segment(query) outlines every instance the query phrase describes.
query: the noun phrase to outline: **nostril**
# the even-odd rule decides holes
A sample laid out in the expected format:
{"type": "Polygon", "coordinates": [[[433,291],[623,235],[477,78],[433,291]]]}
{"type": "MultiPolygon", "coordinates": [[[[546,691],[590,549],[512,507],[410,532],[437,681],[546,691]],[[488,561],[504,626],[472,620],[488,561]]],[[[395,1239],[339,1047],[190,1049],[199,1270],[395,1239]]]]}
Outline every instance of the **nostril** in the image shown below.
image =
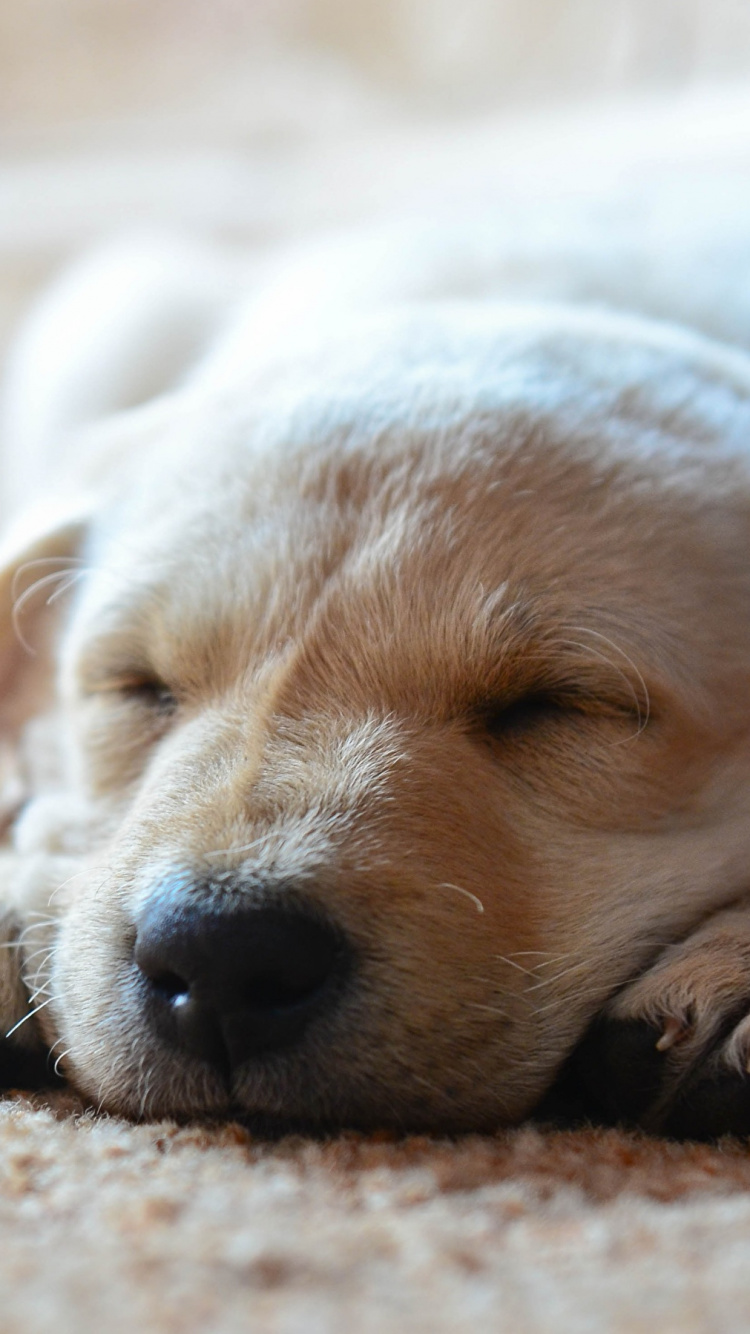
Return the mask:
{"type": "Polygon", "coordinates": [[[177,1002],[188,998],[190,991],[190,984],[175,973],[164,972],[149,978],[153,990],[166,1001],[177,1002]]]}

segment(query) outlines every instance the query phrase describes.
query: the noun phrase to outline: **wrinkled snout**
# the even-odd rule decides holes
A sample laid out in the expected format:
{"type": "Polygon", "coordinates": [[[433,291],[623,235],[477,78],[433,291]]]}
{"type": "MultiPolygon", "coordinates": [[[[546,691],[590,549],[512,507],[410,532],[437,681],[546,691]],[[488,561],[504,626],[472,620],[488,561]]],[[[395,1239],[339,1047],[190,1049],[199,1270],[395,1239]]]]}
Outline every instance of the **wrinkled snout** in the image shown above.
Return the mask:
{"type": "Polygon", "coordinates": [[[205,1061],[230,1081],[244,1064],[290,1047],[301,1041],[320,1015],[336,1006],[352,969],[351,950],[343,934],[301,901],[251,903],[240,891],[218,893],[212,886],[186,888],[184,884],[163,886],[149,898],[137,918],[134,957],[145,994],[145,1013],[161,1041],[174,1051],[205,1061]]]}

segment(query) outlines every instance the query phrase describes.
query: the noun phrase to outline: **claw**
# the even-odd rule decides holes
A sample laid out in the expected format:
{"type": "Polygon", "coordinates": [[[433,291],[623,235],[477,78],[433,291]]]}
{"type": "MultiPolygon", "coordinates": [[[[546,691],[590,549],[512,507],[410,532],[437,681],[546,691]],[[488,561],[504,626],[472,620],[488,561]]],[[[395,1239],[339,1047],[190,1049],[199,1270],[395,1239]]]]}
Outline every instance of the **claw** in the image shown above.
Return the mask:
{"type": "Polygon", "coordinates": [[[662,1052],[667,1050],[681,1041],[687,1034],[689,1030],[687,1025],[682,1021],[674,1017],[668,1017],[664,1023],[664,1029],[661,1036],[656,1043],[656,1049],[662,1052]]]}

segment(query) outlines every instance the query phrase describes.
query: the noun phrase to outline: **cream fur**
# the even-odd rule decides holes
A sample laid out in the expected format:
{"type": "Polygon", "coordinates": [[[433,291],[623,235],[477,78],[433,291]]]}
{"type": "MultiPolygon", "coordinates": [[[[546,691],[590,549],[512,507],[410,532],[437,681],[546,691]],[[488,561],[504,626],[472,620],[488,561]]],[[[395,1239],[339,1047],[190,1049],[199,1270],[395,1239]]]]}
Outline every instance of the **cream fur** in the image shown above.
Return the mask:
{"type": "MultiPolygon", "coordinates": [[[[13,824],[6,864],[7,898],[23,931],[24,980],[39,1011],[30,1040],[50,1044],[68,1078],[93,1101],[134,1116],[243,1110],[294,1119],[456,1129],[516,1121],[534,1108],[594,1015],[673,944],[746,893],[750,840],[750,468],[750,361],[743,351],[682,327],[616,312],[628,253],[628,309],[687,318],[690,247],[666,283],[647,228],[588,250],[539,241],[525,270],[502,219],[446,227],[410,223],[320,245],[251,267],[197,250],[168,269],[162,292],[151,242],[94,259],[54,292],[18,344],[9,412],[33,499],[48,489],[55,500],[22,515],[5,542],[3,601],[32,657],[5,631],[2,668],[4,727],[30,800],[13,824]],[[341,1007],[299,1049],[248,1069],[229,1092],[207,1067],[174,1057],[147,1028],[132,963],[133,915],[163,877],[180,875],[220,896],[224,871],[272,896],[301,883],[357,946],[359,972],[341,1007]],[[113,292],[141,271],[144,302],[110,325],[113,292]],[[188,335],[167,317],[175,292],[194,316],[188,335]],[[502,711],[531,696],[543,706],[518,723],[502,711]],[[164,683],[176,703],[168,713],[142,687],[164,683]]],[[[692,322],[729,337],[746,318],[740,289],[735,302],[692,322]]]]}

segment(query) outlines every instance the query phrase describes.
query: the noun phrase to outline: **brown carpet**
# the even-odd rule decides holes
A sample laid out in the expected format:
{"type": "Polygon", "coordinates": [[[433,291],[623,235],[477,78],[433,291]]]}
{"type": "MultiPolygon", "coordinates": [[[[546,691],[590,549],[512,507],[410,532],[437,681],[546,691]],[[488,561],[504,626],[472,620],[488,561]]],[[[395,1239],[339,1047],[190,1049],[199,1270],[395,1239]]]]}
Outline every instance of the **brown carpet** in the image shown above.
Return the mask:
{"type": "Polygon", "coordinates": [[[217,1331],[367,1334],[378,1331],[430,1334],[468,1330],[544,1334],[548,1331],[653,1331],[738,1331],[750,1328],[750,1154],[736,1141],[716,1147],[673,1144],[613,1131],[556,1132],[531,1128],[454,1142],[345,1135],[325,1143],[290,1137],[273,1144],[255,1140],[239,1125],[179,1128],[170,1122],[136,1126],[86,1113],[63,1094],[48,1102],[16,1096],[0,1104],[0,1328],[5,1334],[217,1331]]]}

